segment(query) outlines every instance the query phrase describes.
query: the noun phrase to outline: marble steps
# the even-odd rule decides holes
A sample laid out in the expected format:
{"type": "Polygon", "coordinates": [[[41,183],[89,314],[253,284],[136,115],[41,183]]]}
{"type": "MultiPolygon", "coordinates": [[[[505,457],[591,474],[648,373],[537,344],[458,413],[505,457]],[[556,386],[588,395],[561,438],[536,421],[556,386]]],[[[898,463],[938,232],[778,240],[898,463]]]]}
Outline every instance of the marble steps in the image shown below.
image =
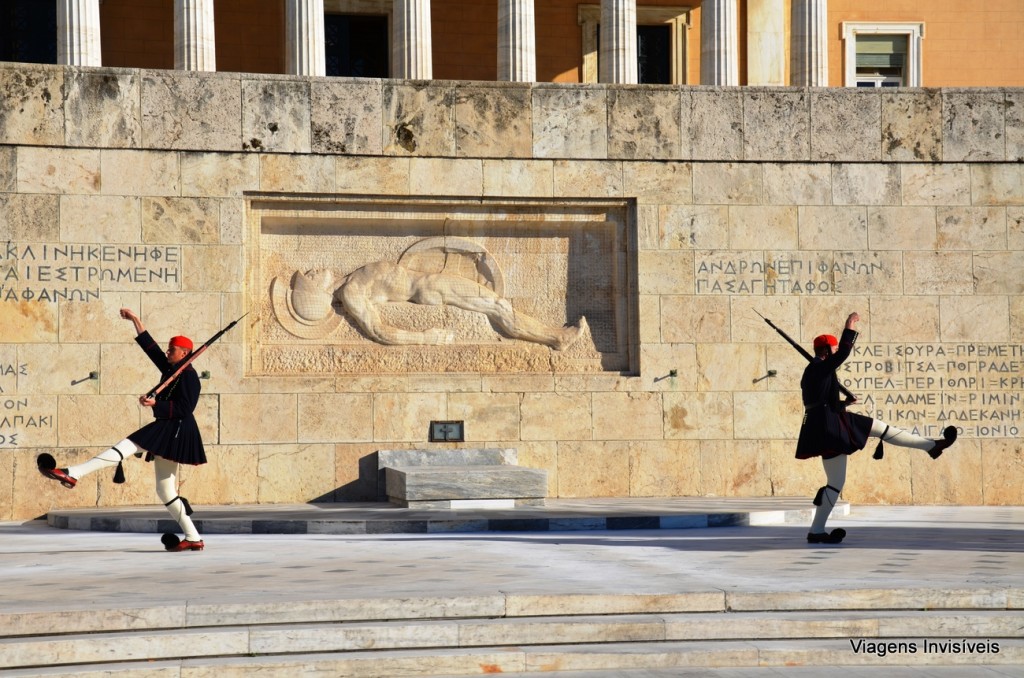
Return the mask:
{"type": "Polygon", "coordinates": [[[966,656],[976,663],[1024,664],[1024,647],[1018,642],[1002,642],[998,653],[960,652],[924,651],[923,641],[989,643],[1021,638],[1022,621],[1018,610],[939,610],[783,611],[426,619],[379,621],[238,624],[156,629],[156,620],[135,630],[14,636],[0,638],[0,673],[44,675],[42,666],[64,675],[142,675],[243,676],[259,669],[284,676],[320,672],[348,676],[467,674],[559,670],[584,670],[694,666],[752,666],[878,664],[898,658],[897,663],[956,663],[966,656]],[[851,641],[917,642],[917,651],[879,655],[868,646],[855,653],[851,641]]]}

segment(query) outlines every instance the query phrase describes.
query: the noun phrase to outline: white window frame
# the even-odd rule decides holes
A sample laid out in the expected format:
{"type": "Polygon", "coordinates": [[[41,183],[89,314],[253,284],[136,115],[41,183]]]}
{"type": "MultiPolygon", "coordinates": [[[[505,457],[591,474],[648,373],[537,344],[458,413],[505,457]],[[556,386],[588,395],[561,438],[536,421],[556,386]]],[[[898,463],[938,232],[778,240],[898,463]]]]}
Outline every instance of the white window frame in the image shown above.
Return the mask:
{"type": "Polygon", "coordinates": [[[857,36],[874,34],[907,36],[908,49],[907,60],[904,67],[907,87],[922,87],[922,42],[925,33],[924,22],[842,22],[842,32],[844,44],[844,57],[845,63],[844,86],[849,87],[857,87],[856,54],[857,36]]]}
{"type": "MultiPolygon", "coordinates": [[[[687,48],[687,34],[690,24],[692,7],[636,6],[637,26],[667,24],[671,26],[671,85],[686,84],[687,48]]],[[[578,8],[578,22],[582,30],[582,64],[581,83],[597,83],[599,78],[598,73],[598,34],[601,17],[601,5],[581,4],[578,8]]]]}

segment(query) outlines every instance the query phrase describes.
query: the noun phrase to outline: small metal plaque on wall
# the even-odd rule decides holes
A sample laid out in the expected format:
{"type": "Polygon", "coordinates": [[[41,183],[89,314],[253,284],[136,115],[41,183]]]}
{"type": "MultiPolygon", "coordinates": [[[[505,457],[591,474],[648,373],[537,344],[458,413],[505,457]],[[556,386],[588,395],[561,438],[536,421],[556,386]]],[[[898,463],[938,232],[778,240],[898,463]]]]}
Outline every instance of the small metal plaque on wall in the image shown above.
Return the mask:
{"type": "Polygon", "coordinates": [[[450,420],[448,421],[430,421],[429,442],[464,442],[464,421],[459,421],[450,420]]]}

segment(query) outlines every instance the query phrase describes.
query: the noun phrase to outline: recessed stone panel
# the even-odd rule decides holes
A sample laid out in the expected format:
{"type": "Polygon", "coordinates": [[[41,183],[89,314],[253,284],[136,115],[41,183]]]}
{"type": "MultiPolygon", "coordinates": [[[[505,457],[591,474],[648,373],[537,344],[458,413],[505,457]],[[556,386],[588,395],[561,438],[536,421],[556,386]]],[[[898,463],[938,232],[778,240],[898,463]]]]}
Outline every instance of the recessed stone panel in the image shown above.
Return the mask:
{"type": "Polygon", "coordinates": [[[310,374],[476,372],[586,372],[629,369],[629,297],[625,274],[628,262],[624,205],[613,203],[563,203],[559,205],[428,201],[392,203],[371,201],[280,203],[268,199],[257,203],[249,256],[256,285],[250,289],[251,308],[263,308],[248,370],[255,374],[310,374]]]}

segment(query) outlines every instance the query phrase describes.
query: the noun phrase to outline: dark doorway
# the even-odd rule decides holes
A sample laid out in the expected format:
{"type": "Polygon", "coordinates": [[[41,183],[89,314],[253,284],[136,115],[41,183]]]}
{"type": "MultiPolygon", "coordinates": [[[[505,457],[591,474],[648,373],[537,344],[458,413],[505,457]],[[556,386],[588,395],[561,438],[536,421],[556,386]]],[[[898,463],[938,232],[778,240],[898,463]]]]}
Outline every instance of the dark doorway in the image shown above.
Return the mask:
{"type": "Polygon", "coordinates": [[[56,31],[56,2],[36,0],[0,0],[0,61],[51,64],[55,64],[57,60],[56,31]]]}
{"type": "Polygon", "coordinates": [[[327,76],[382,78],[387,78],[390,74],[389,62],[390,50],[388,31],[388,17],[383,15],[345,14],[325,14],[325,40],[326,72],[327,76]]]}

